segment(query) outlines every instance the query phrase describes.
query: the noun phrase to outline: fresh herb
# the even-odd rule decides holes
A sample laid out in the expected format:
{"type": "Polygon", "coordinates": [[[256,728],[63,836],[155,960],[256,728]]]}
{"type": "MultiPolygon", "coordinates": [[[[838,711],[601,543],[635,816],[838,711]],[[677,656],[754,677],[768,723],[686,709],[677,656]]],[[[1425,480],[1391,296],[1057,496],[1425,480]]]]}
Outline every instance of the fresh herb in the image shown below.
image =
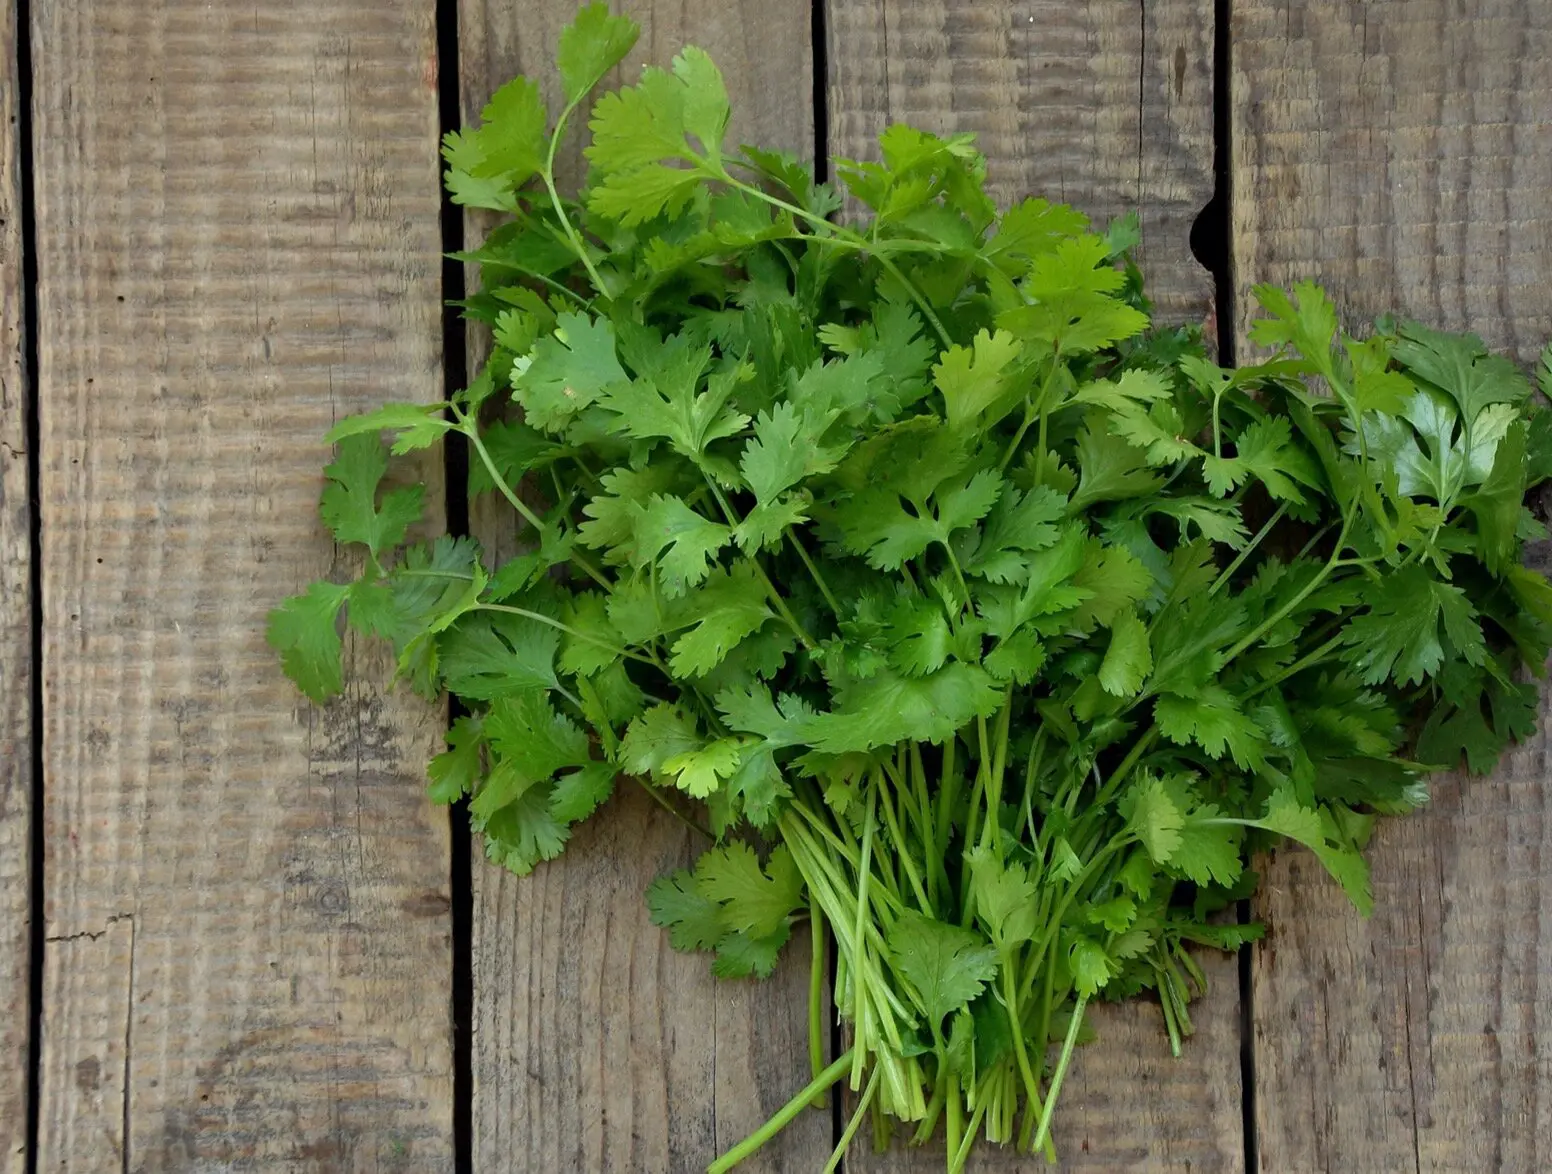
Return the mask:
{"type": "Polygon", "coordinates": [[[728,101],[717,68],[696,48],[593,100],[595,88],[635,42],[636,26],[593,4],[563,34],[557,54],[565,106],[552,113],[526,77],[497,92],[477,128],[446,136],[447,184],[457,202],[511,214],[473,253],[484,283],[464,308],[495,342],[487,365],[444,405],[393,405],[337,424],[321,516],[337,538],[364,551],[359,578],[317,583],[273,612],[269,634],[297,686],[319,703],[341,689],[339,619],[394,646],[400,677],[429,699],[450,692],[465,706],[431,768],[433,799],[468,803],[491,858],[520,874],[553,857],[624,776],[714,838],[695,867],[657,880],[646,900],[677,948],[712,951],[719,976],[767,975],[802,921],[813,935],[812,1083],[766,1127],[710,1167],[727,1171],[836,1081],[860,1093],[833,1166],[864,1118],[947,1139],[948,1169],[960,1170],[976,1137],[1051,1152],[1051,1119],[1091,1002],[1154,993],[1177,1051],[1205,980],[1189,946],[1235,949],[1261,932],[1232,918],[1256,853],[1290,839],[1312,851],[1364,912],[1372,901],[1362,849],[1376,817],[1418,807],[1430,767],[1490,768],[1507,742],[1530,734],[1552,626],[1552,588],[1520,563],[1523,542],[1546,534],[1523,501],[1552,468],[1552,421],[1521,372],[1471,337],[1382,322],[1365,340],[1346,334],[1320,288],[1262,289],[1252,339],[1277,357],[1230,372],[1210,361],[1196,329],[1151,330],[1128,221],[1098,233],[1073,209],[1031,198],[998,215],[972,142],[893,125],[880,136],[881,162],[834,161],[853,209],[791,156],[727,143],[728,101]],[[405,544],[423,505],[419,488],[384,489],[386,432],[397,456],[457,434],[471,447],[470,494],[499,494],[521,520],[524,552],[497,566],[467,537],[405,544]],[[563,196],[554,161],[590,101],[587,188],[563,196]],[[827,1064],[826,943],[850,1049],[827,1064]]]}

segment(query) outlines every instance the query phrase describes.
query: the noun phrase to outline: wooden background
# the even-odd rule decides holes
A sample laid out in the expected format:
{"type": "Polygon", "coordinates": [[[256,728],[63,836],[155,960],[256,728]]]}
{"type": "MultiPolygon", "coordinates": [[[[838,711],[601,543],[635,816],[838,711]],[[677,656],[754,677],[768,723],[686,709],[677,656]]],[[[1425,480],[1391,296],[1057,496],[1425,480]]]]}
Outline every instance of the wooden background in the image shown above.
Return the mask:
{"type": "MultiPolygon", "coordinates": [[[[695,846],[651,805],[618,798],[559,860],[522,882],[496,870],[422,798],[422,774],[446,714],[363,683],[383,678],[377,653],[350,647],[356,686],[326,710],[298,701],[262,641],[264,611],[337,557],[313,513],[329,421],[385,399],[438,399],[479,338],[445,340],[442,302],[459,284],[438,254],[483,226],[445,215],[435,141],[517,70],[545,70],[571,0],[0,0],[0,876],[0,1171],[691,1172],[752,1128],[804,1081],[805,966],[797,956],[768,984],[718,984],[646,922],[640,889],[695,846]]],[[[1480,334],[1528,362],[1552,331],[1552,5],[1540,0],[637,0],[644,35],[625,72],[699,42],[725,69],[742,136],[804,154],[862,154],[888,119],[981,135],[999,199],[1046,193],[1101,217],[1136,208],[1144,221],[1142,261],[1166,318],[1211,320],[1229,345],[1243,336],[1251,285],[1317,275],[1358,318],[1390,308],[1480,334]]],[[[1059,1138],[1064,1172],[1538,1172],[1552,1163],[1552,874],[1547,741],[1534,741],[1490,780],[1442,780],[1430,812],[1381,829],[1374,850],[1378,913],[1361,922],[1302,853],[1273,861],[1258,906],[1272,933],[1242,966],[1219,957],[1185,1057],[1170,1059],[1155,1007],[1107,1011],[1068,1083],[1059,1138]]],[[[804,1115],[750,1170],[816,1170],[832,1144],[831,1114],[804,1115]]],[[[852,1171],[928,1170],[925,1162],[858,1149],[852,1171]]],[[[470,526],[497,547],[506,536],[479,515],[470,526]]],[[[989,1155],[980,1170],[1045,1169],[989,1155]]]]}

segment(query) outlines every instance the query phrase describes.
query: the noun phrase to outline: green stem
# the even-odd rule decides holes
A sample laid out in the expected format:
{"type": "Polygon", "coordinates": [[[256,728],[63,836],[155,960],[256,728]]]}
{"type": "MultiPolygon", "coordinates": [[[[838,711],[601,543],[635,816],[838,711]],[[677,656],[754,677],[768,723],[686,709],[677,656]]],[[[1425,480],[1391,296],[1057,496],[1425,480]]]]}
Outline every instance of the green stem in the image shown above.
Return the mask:
{"type": "Polygon", "coordinates": [[[959,1146],[952,1155],[948,1168],[949,1174],[961,1174],[973,1143],[986,1108],[986,1102],[983,1100],[976,1105],[959,1146]]]}
{"type": "Polygon", "coordinates": [[[652,659],[627,649],[619,648],[600,638],[573,628],[563,622],[530,610],[510,605],[487,603],[477,603],[470,610],[495,612],[518,615],[551,627],[611,652],[618,656],[633,659],[650,665],[654,663],[652,659]]]}
{"type": "Polygon", "coordinates": [[[1340,556],[1345,544],[1348,524],[1345,520],[1333,551],[1324,568],[1309,583],[1269,617],[1229,649],[1224,655],[1221,664],[1225,666],[1293,612],[1300,605],[1319,587],[1323,585],[1337,567],[1342,564],[1340,556]]]}
{"type": "MultiPolygon", "coordinates": [[[[824,990],[827,973],[826,956],[825,918],[817,901],[810,900],[811,947],[811,967],[809,991],[809,1046],[812,1076],[817,1080],[824,1070],[824,1057],[827,1041],[824,1022],[824,990]]],[[[826,1099],[822,1093],[816,1095],[811,1104],[815,1109],[824,1109],[826,1099]]]]}
{"type": "Polygon", "coordinates": [[[880,1069],[876,1064],[871,1071],[856,1108],[823,1170],[823,1174],[831,1174],[838,1169],[875,1095],[880,1074],[880,1069]]]}
{"type": "Polygon", "coordinates": [[[953,345],[950,337],[925,297],[903,274],[876,242],[870,242],[851,231],[807,210],[771,195],[760,188],[735,179],[719,168],[714,170],[707,164],[702,164],[714,177],[744,193],[788,212],[832,234],[828,236],[815,236],[808,239],[822,243],[841,244],[859,251],[869,251],[884,269],[899,282],[934,330],[945,348],[953,345]]]}
{"type": "Polygon", "coordinates": [[[789,527],[785,532],[790,543],[804,564],[818,589],[838,620],[843,617],[843,611],[811,557],[797,536],[789,527]]]}
{"type": "Polygon", "coordinates": [[[1035,1138],[1034,1147],[1038,1149],[1044,1146],[1049,1137],[1051,1120],[1061,1087],[1071,1060],[1089,996],[1081,995],[1076,1000],[1068,1030],[1056,1069],[1053,1074],[1046,1103],[1035,1138]]]}
{"type": "MultiPolygon", "coordinates": [[[[521,516],[536,529],[543,530],[544,523],[519,497],[498,471],[492,458],[480,438],[478,428],[474,420],[454,405],[452,409],[459,424],[458,430],[468,438],[498,490],[521,516]]],[[[614,586],[592,562],[573,547],[568,556],[569,560],[608,592],[614,586]]]]}
{"type": "MultiPolygon", "coordinates": [[[[817,649],[817,644],[800,624],[788,607],[784,598],[770,578],[756,554],[751,554],[748,561],[754,566],[766,589],[767,595],[779,615],[810,654],[817,649]]],[[[703,471],[703,476],[729,527],[736,530],[741,522],[725,496],[712,478],[703,471]]]]}
{"type": "Polygon", "coordinates": [[[1288,508],[1287,502],[1281,504],[1247,545],[1238,552],[1235,558],[1220,574],[1209,589],[1209,596],[1216,594],[1220,587],[1227,583],[1233,575],[1243,564],[1270,532],[1277,522],[1281,520],[1288,508]]]}
{"type": "Polygon", "coordinates": [[[1306,655],[1272,676],[1265,679],[1245,695],[1245,701],[1253,698],[1268,689],[1318,663],[1346,641],[1346,634],[1339,633],[1306,655]]]}
{"type": "MultiPolygon", "coordinates": [[[[872,872],[871,863],[878,781],[876,770],[871,785],[863,829],[858,876],[854,939],[859,945],[863,942],[867,923],[866,915],[869,908],[868,893],[872,872]]],[[[866,1022],[865,1009],[865,984],[858,982],[855,995],[853,1017],[860,1031],[866,1022]]],[[[852,1079],[854,1088],[860,1078],[863,1055],[860,1050],[855,1058],[852,1079]]]]}
{"type": "Polygon", "coordinates": [[[804,1108],[843,1077],[852,1061],[852,1052],[849,1050],[829,1065],[770,1118],[766,1123],[708,1166],[706,1174],[725,1174],[756,1152],[802,1112],[804,1108]]]}
{"type": "Polygon", "coordinates": [[[710,840],[717,839],[711,831],[677,809],[654,787],[638,776],[630,776],[635,778],[638,783],[655,802],[666,811],[688,827],[710,840]]]}
{"type": "Polygon", "coordinates": [[[1043,1103],[1039,1088],[1039,1080],[1033,1070],[1026,1046],[1022,1018],[1018,1012],[1018,1000],[1013,971],[1013,959],[1005,957],[1000,968],[1002,977],[1003,998],[1015,1047],[1015,1053],[1020,1075],[1023,1081],[1026,1097],[1036,1114],[1043,1114],[1043,1103]]]}
{"type": "Polygon", "coordinates": [[[572,248],[582,263],[599,294],[608,299],[611,295],[601,275],[593,264],[585,243],[565,212],[564,204],[557,190],[554,178],[554,164],[559,144],[563,138],[568,120],[583,96],[590,92],[599,79],[595,78],[561,111],[550,139],[545,165],[541,173],[542,178],[551,200],[551,204],[572,248]]]}

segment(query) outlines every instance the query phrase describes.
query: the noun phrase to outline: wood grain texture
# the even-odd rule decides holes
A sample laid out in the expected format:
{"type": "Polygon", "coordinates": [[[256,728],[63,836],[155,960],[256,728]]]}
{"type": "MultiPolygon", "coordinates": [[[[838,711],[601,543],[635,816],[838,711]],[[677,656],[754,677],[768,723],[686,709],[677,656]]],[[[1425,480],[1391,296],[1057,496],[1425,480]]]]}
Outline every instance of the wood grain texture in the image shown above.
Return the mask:
{"type": "MultiPolygon", "coordinates": [[[[764,983],[713,981],[706,956],[677,955],[647,917],[642,892],[658,874],[690,864],[704,843],[629,784],[571,840],[564,856],[519,879],[485,862],[474,844],[474,1165],[481,1172],[603,1171],[648,1174],[697,1170],[759,1125],[807,1081],[807,950],[796,942],[774,978],[764,983]]],[[[618,73],[628,80],[646,63],[664,65],[687,43],[704,47],[724,71],[734,111],[731,135],[809,156],[813,150],[809,9],[807,3],[682,1],[632,4],[628,11],[643,27],[643,36],[618,73]]],[[[552,102],[554,40],[576,6],[563,0],[460,0],[460,65],[463,117],[472,121],[492,91],[520,71],[540,80],[552,102]]],[[[831,1146],[829,1114],[815,1111],[800,1118],[768,1152],[740,1167],[752,1171],[819,1170],[831,1146]]],[[[477,501],[470,528],[498,555],[513,548],[507,508],[485,510],[477,501]]],[[[579,173],[580,153],[577,144],[563,157],[572,178],[579,173]]],[[[476,240],[490,223],[471,216],[466,231],[476,240]]],[[[482,356],[486,342],[476,332],[469,341],[472,356],[482,356]]]]}
{"type": "MultiPolygon", "coordinates": [[[[1485,779],[1438,778],[1432,806],[1417,816],[1380,825],[1372,850],[1377,912],[1363,922],[1304,852],[1281,853],[1268,868],[1259,907],[1271,931],[1253,967],[1257,1127],[1262,1170],[1527,1171],[1552,1168],[1552,1060],[1543,1037],[1552,1018],[1552,829],[1546,732],[1485,779]]],[[[1529,359],[1552,331],[1552,111],[1552,10],[1532,0],[1352,4],[1245,0],[1234,5],[1234,229],[1243,335],[1249,285],[1318,276],[1355,323],[1392,308],[1443,328],[1476,330],[1494,345],[1529,359]]]]}
{"type": "Polygon", "coordinates": [[[889,122],[902,121],[936,133],[974,131],[987,158],[991,190],[1002,206],[1032,194],[1071,203],[1102,224],[1113,216],[1136,210],[1142,218],[1143,241],[1137,255],[1163,321],[1201,321],[1210,314],[1213,298],[1210,275],[1192,260],[1189,244],[1192,223],[1214,193],[1212,127],[1213,0],[907,0],[827,0],[829,121],[832,154],[876,159],[875,139],[889,122]]]}
{"type": "MultiPolygon", "coordinates": [[[[1070,202],[1100,221],[1136,208],[1145,233],[1139,257],[1163,321],[1204,320],[1213,304],[1211,279],[1189,253],[1190,225],[1212,195],[1212,4],[1192,0],[1139,4],[1105,0],[1072,3],[1053,0],[828,0],[829,119],[833,154],[872,157],[872,141],[889,121],[904,121],[938,133],[975,131],[988,160],[990,183],[1001,205],[1034,193],[1070,202]]],[[[1056,1134],[1064,1171],[1230,1171],[1242,1169],[1238,983],[1234,958],[1203,955],[1213,989],[1196,1014],[1198,1031],[1178,1061],[1170,1056],[1157,1006],[1105,1007],[1095,1014],[1101,1038],[1076,1058],[1063,1098],[1056,1134]]],[[[847,1166],[855,1171],[941,1169],[941,1159],[930,1150],[874,1156],[859,1142],[847,1166]]],[[[988,1150],[979,1157],[979,1169],[1045,1169],[1044,1160],[988,1150]]]]}
{"type": "Polygon", "coordinates": [[[0,1174],[22,1174],[26,1160],[27,1072],[31,1017],[29,990],[31,874],[33,646],[28,431],[30,408],[24,356],[23,250],[15,4],[8,0],[0,6],[0,179],[0,1174]]]}
{"type": "Polygon", "coordinates": [[[1233,218],[1238,304],[1248,309],[1250,287],[1259,282],[1282,284],[1318,276],[1355,323],[1396,310],[1441,328],[1477,330],[1489,344],[1530,359],[1552,333],[1552,297],[1546,292],[1552,237],[1552,5],[1528,0],[1237,0],[1233,19],[1233,218]]]}
{"type": "MultiPolygon", "coordinates": [[[[445,816],[425,802],[423,764],[438,743],[444,714],[406,695],[381,692],[389,658],[365,647],[347,649],[348,696],[321,710],[301,701],[262,639],[266,611],[313,576],[352,574],[355,556],[336,550],[316,519],[324,431],[334,418],[385,400],[435,399],[440,393],[435,51],[431,1],[271,0],[237,6],[193,0],[63,0],[33,6],[44,573],[46,945],[39,1170],[446,1171],[452,1164],[448,839],[445,816]]],[[[432,515],[442,512],[435,467],[427,465],[432,515]]]]}

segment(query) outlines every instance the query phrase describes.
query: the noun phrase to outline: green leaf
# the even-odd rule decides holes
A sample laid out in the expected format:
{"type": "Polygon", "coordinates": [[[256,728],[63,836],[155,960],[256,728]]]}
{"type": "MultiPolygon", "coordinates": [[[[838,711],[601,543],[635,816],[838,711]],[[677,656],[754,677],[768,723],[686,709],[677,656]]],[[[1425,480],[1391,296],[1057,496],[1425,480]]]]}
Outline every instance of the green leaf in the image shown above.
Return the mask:
{"type": "Polygon", "coordinates": [[[566,824],[578,822],[587,818],[612,794],[617,773],[616,767],[611,763],[591,760],[576,770],[559,775],[554,782],[550,797],[550,810],[555,819],[566,824]]]}
{"type": "Polygon", "coordinates": [[[786,927],[769,937],[759,938],[743,933],[728,934],[717,943],[715,961],[712,968],[713,975],[718,978],[727,979],[750,977],[769,978],[774,971],[780,949],[788,939],[789,931],[786,927]]]}
{"type": "Polygon", "coordinates": [[[742,640],[756,632],[772,614],[766,604],[766,591],[754,565],[740,561],[730,571],[715,571],[704,585],[685,599],[686,613],[695,617],[696,624],[674,642],[670,663],[671,672],[680,677],[700,677],[712,671],[742,640]]]}
{"type": "Polygon", "coordinates": [[[1339,883],[1360,913],[1366,917],[1372,912],[1373,902],[1367,865],[1360,853],[1340,841],[1335,822],[1328,813],[1303,806],[1288,788],[1279,788],[1270,796],[1265,814],[1253,825],[1294,840],[1311,849],[1327,870],[1339,883]]]}
{"type": "Polygon", "coordinates": [[[704,799],[721,788],[723,781],[735,772],[740,764],[745,743],[741,738],[724,738],[677,754],[663,761],[659,769],[660,775],[672,777],[674,784],[695,798],[704,799]]]}
{"type": "Polygon", "coordinates": [[[429,446],[454,426],[443,418],[444,404],[430,404],[389,404],[373,411],[348,417],[336,423],[325,436],[325,442],[332,444],[351,436],[366,434],[375,436],[384,431],[395,432],[396,438],[391,451],[395,456],[429,446]]]}
{"type": "Polygon", "coordinates": [[[1073,940],[1068,952],[1067,963],[1073,979],[1073,988],[1081,998],[1091,998],[1107,985],[1114,975],[1114,967],[1105,950],[1099,944],[1084,936],[1077,936],[1073,940]]]}
{"type": "Polygon", "coordinates": [[[1152,494],[1164,482],[1149,466],[1144,452],[1110,430],[1108,417],[1095,413],[1089,416],[1077,439],[1079,482],[1068,505],[1068,515],[1075,515],[1100,502],[1128,500],[1152,494]]]}
{"type": "Polygon", "coordinates": [[[1173,860],[1182,843],[1181,830],[1184,824],[1184,814],[1165,781],[1153,776],[1147,776],[1130,788],[1123,799],[1122,810],[1129,828],[1156,864],[1167,865],[1173,860]]]}
{"type": "Polygon", "coordinates": [[[589,125],[593,139],[586,152],[602,179],[591,188],[588,205],[592,211],[630,228],[663,213],[678,214],[704,182],[702,169],[718,170],[729,109],[721,74],[704,52],[691,46],[674,58],[672,74],[650,66],[637,85],[604,94],[594,107],[589,125]]]}
{"type": "Polygon", "coordinates": [[[989,717],[1002,701],[1002,692],[987,672],[980,667],[954,662],[935,672],[916,678],[901,677],[888,670],[837,691],[834,711],[816,716],[808,723],[806,740],[815,748],[828,753],[860,752],[908,741],[941,743],[976,717],[989,717]]]}
{"type": "Polygon", "coordinates": [[[927,918],[913,912],[905,912],[890,929],[886,940],[897,971],[914,991],[917,1002],[925,1014],[929,1028],[936,1036],[944,1018],[973,1001],[996,975],[996,952],[977,935],[963,928],[927,918]]]}
{"type": "Polygon", "coordinates": [[[1155,720],[1163,736],[1180,745],[1197,744],[1212,758],[1223,758],[1226,752],[1242,769],[1260,763],[1263,752],[1263,735],[1254,721],[1242,712],[1233,696],[1219,685],[1203,686],[1191,698],[1170,694],[1159,697],[1155,707],[1155,720]]]}
{"type": "Polygon", "coordinates": [[[732,532],[726,525],[710,521],[690,508],[678,497],[654,495],[638,511],[635,523],[634,564],[642,569],[656,561],[660,572],[659,586],[667,598],[677,597],[705,580],[712,568],[711,558],[731,540],[732,532]]]}
{"type": "Polygon", "coordinates": [[[554,859],[563,851],[569,835],[569,829],[556,819],[550,809],[548,787],[530,788],[513,800],[486,814],[476,813],[471,804],[471,825],[484,835],[487,858],[520,876],[528,875],[539,862],[554,859]]]}
{"type": "Polygon", "coordinates": [[[375,556],[401,544],[410,525],[420,518],[424,488],[418,485],[394,490],[385,495],[380,508],[376,501],[378,487],[388,467],[387,455],[376,434],[358,433],[341,440],[338,456],[324,471],[329,481],[321,496],[320,516],[339,541],[361,543],[375,556]]]}
{"type": "Polygon", "coordinates": [[[430,779],[429,796],[432,801],[441,804],[449,804],[473,792],[484,774],[483,749],[484,742],[479,718],[465,715],[455,721],[446,735],[447,750],[432,758],[427,769],[430,779]]]}
{"type": "Polygon", "coordinates": [[[773,850],[763,869],[753,849],[744,843],[731,842],[707,850],[698,860],[695,871],[699,889],[720,906],[722,924],[731,931],[744,933],[754,938],[768,938],[786,928],[792,916],[803,905],[803,881],[788,849],[782,844],[773,850]]]}
{"type": "Polygon", "coordinates": [[[598,2],[580,8],[573,20],[560,34],[557,52],[557,64],[567,102],[575,103],[596,85],[606,73],[620,62],[635,44],[639,35],[639,27],[627,18],[611,14],[606,3],[598,2]]]}
{"type": "Polygon", "coordinates": [[[985,927],[993,943],[1002,950],[1033,939],[1037,928],[1036,919],[1037,905],[1035,884],[1029,880],[1027,868],[1016,862],[1004,863],[987,847],[983,846],[966,853],[964,858],[972,870],[975,913],[985,927]]]}
{"type": "MultiPolygon", "coordinates": [[[[961,430],[976,422],[1004,397],[1008,389],[1008,377],[1021,352],[1021,346],[1013,336],[1000,329],[994,333],[983,330],[973,339],[973,347],[954,345],[943,353],[933,371],[934,382],[944,399],[950,428],[961,430]]],[[[993,414],[985,423],[995,423],[997,415],[993,414]]]]}
{"type": "Polygon", "coordinates": [[[1363,585],[1361,598],[1368,610],[1350,621],[1345,630],[1346,643],[1355,650],[1355,667],[1365,684],[1378,684],[1390,678],[1400,685],[1419,683],[1436,674],[1445,661],[1447,640],[1451,653],[1471,664],[1481,664],[1486,651],[1476,612],[1459,587],[1432,579],[1424,567],[1414,564],[1363,585]]]}
{"type": "Polygon", "coordinates": [[[566,312],[557,315],[557,327],[551,336],[539,340],[531,355],[518,359],[514,365],[513,386],[528,423],[546,432],[560,432],[578,412],[594,402],[607,389],[629,381],[617,358],[615,332],[607,318],[593,319],[583,313],[566,312]]]}
{"type": "Polygon", "coordinates": [[[619,760],[625,771],[642,776],[655,774],[672,758],[695,751],[705,744],[693,718],[671,704],[662,702],[642,712],[629,725],[619,751],[619,760]]]}
{"type": "Polygon", "coordinates": [[[1282,417],[1269,417],[1249,425],[1234,442],[1237,455],[1230,458],[1207,456],[1203,462],[1204,475],[1213,494],[1222,498],[1253,475],[1274,499],[1300,504],[1307,501],[1299,485],[1312,486],[1318,484],[1315,466],[1308,456],[1293,444],[1289,421],[1282,417]]]}
{"type": "Polygon", "coordinates": [[[565,768],[586,765],[589,760],[588,738],[573,722],[556,711],[545,692],[535,688],[496,697],[483,721],[484,735],[501,764],[528,782],[545,781],[565,768]]]}
{"type": "Polygon", "coordinates": [[[1455,402],[1464,420],[1474,420],[1491,404],[1520,404],[1530,395],[1530,384],[1516,366],[1504,357],[1489,356],[1480,338],[1470,334],[1453,334],[1436,331],[1417,323],[1405,323],[1391,349],[1394,358],[1413,372],[1442,390],[1455,402]]]}
{"type": "Polygon", "coordinates": [[[560,636],[558,629],[524,617],[486,611],[467,614],[442,635],[439,643],[442,669],[449,692],[474,700],[490,700],[503,694],[532,689],[546,689],[555,686],[554,662],[560,636]]]}
{"type": "Polygon", "coordinates": [[[1109,244],[1102,235],[1088,234],[1060,241],[1053,249],[1035,256],[1023,289],[1029,304],[1002,312],[997,323],[1018,338],[1047,343],[1059,354],[1089,353],[1136,335],[1148,325],[1148,316],[1119,298],[1126,278],[1114,265],[1109,244]]]}
{"type": "Polygon", "coordinates": [[[266,637],[271,647],[280,653],[283,671],[309,699],[320,705],[342,690],[341,642],[336,618],[350,591],[348,586],[319,581],[311,584],[305,593],[288,598],[282,605],[269,613],[266,637]]]}
{"type": "Polygon", "coordinates": [[[1151,652],[1147,627],[1131,610],[1122,613],[1113,623],[1111,640],[1099,670],[1099,682],[1105,691],[1116,696],[1131,696],[1136,694],[1152,668],[1151,652]]]}
{"type": "Polygon", "coordinates": [[[1065,514],[1067,503],[1062,495],[1045,486],[1037,486],[1025,494],[1008,485],[984,522],[976,544],[961,560],[964,573],[1000,583],[1016,581],[1026,575],[1031,561],[1027,554],[1046,550],[1055,545],[1060,533],[1057,526],[1065,514]]]}
{"type": "Polygon", "coordinates": [[[645,893],[650,918],[654,924],[669,930],[670,943],[676,951],[712,950],[726,933],[720,905],[705,893],[693,874],[688,870],[682,869],[654,880],[645,893]]]}
{"type": "Polygon", "coordinates": [[[1258,346],[1290,346],[1329,378],[1334,371],[1332,353],[1339,327],[1336,309],[1322,289],[1313,282],[1303,281],[1294,285],[1291,294],[1271,285],[1258,285],[1252,290],[1257,300],[1270,317],[1254,320],[1249,331],[1251,341],[1258,346]]]}

